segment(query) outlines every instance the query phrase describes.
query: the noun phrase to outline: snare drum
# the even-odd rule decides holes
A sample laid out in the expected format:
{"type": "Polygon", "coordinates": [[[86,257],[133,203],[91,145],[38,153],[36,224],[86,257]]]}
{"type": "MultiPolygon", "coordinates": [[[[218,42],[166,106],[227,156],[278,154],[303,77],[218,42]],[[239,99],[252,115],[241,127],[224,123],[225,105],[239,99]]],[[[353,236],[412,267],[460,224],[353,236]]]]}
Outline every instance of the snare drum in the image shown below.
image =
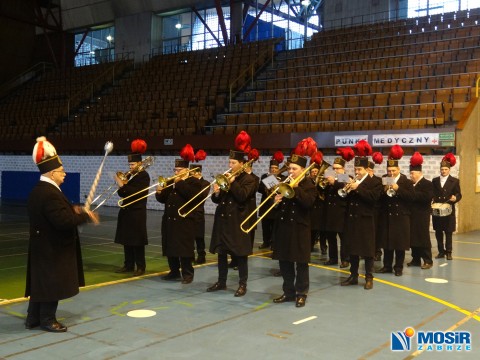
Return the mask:
{"type": "Polygon", "coordinates": [[[448,216],[452,213],[452,207],[450,204],[446,203],[434,203],[431,205],[432,211],[432,215],[441,217],[448,216]]]}

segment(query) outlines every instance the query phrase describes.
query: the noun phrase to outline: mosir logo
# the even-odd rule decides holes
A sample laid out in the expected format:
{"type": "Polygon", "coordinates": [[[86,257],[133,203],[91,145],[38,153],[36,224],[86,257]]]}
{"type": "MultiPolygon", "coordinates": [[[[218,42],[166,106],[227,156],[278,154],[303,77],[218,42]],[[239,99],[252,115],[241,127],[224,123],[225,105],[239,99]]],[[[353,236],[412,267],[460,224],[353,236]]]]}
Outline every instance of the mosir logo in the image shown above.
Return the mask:
{"type": "Polygon", "coordinates": [[[412,348],[412,340],[416,340],[416,351],[446,351],[448,352],[471,351],[471,333],[467,331],[421,331],[415,332],[415,328],[408,327],[403,331],[391,332],[391,351],[410,351],[412,348]]]}

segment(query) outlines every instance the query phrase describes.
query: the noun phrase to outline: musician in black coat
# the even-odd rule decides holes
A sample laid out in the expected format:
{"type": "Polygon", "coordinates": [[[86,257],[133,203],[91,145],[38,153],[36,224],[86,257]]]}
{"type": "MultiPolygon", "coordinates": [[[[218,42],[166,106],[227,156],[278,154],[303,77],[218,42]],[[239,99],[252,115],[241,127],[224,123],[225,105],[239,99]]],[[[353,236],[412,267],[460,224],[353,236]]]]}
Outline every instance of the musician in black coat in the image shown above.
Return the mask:
{"type": "Polygon", "coordinates": [[[120,178],[115,175],[115,181],[119,187],[118,194],[124,200],[118,214],[115,238],[114,242],[123,245],[124,249],[124,266],[114,272],[120,273],[133,272],[133,276],[139,276],[144,274],[146,268],[145,247],[148,243],[146,220],[146,209],[148,188],[150,184],[150,177],[142,165],[142,157],[140,153],[133,153],[128,156],[130,172],[126,180],[120,178]],[[137,200],[142,197],[145,199],[137,200]]]}
{"type": "MultiPolygon", "coordinates": [[[[374,203],[374,211],[375,233],[375,254],[374,261],[380,261],[382,254],[382,250],[379,238],[379,215],[381,206],[380,203],[380,198],[374,203]]],[[[375,163],[369,160],[368,164],[367,171],[370,177],[376,182],[382,186],[382,178],[374,174],[375,163]]]]}
{"type": "Polygon", "coordinates": [[[441,175],[432,180],[434,195],[433,203],[446,203],[452,205],[452,211],[450,215],[446,216],[432,216],[433,229],[435,230],[435,235],[439,252],[436,258],[442,258],[446,256],[448,260],[452,260],[452,234],[456,229],[456,217],[455,204],[460,201],[462,197],[459,179],[456,178],[450,175],[450,168],[456,161],[452,154],[447,154],[442,160],[440,168],[441,175]],[[445,242],[444,244],[443,233],[445,233],[445,242]]]}
{"type": "MultiPolygon", "coordinates": [[[[164,213],[162,219],[162,247],[163,255],[167,257],[170,270],[168,274],[162,277],[163,280],[180,280],[180,275],[182,279],[182,284],[189,284],[193,281],[194,275],[194,269],[192,263],[194,260],[194,247],[196,231],[195,223],[193,212],[184,217],[179,215],[178,210],[188,201],[201,191],[201,185],[199,180],[194,177],[189,176],[188,166],[188,161],[181,159],[175,159],[175,176],[173,185],[168,184],[165,188],[158,186],[155,196],[158,202],[165,204],[164,213]]],[[[195,202],[181,210],[186,214],[193,206],[195,202]]]]}
{"type": "Polygon", "coordinates": [[[386,186],[381,197],[380,228],[380,240],[381,246],[384,250],[383,267],[376,272],[381,273],[390,273],[394,272],[396,276],[403,276],[403,265],[405,257],[405,251],[410,249],[410,221],[411,207],[413,196],[413,184],[405,175],[400,173],[400,168],[398,164],[398,160],[392,159],[387,160],[387,176],[395,178],[393,186],[386,186]],[[394,194],[391,197],[388,190],[393,190],[394,194]],[[395,253],[395,265],[393,263],[395,253]]]}
{"type": "Polygon", "coordinates": [[[348,189],[347,200],[348,204],[346,218],[345,240],[350,261],[350,274],[349,278],[341,283],[342,286],[354,285],[358,284],[358,278],[359,260],[362,256],[365,260],[365,275],[366,281],[364,289],[368,290],[373,288],[373,279],[375,248],[375,234],[376,230],[375,223],[375,206],[382,193],[382,184],[370,177],[366,169],[368,166],[368,159],[365,157],[356,157],[354,165],[355,171],[355,182],[348,185],[348,189]]]}
{"type": "Polygon", "coordinates": [[[255,196],[257,186],[254,177],[243,172],[245,163],[244,152],[230,150],[229,166],[232,172],[231,174],[227,174],[230,184],[228,191],[221,190],[217,183],[213,183],[213,190],[212,201],[218,205],[215,212],[214,221],[209,252],[218,254],[218,281],[207,289],[208,292],[212,292],[226,289],[226,284],[228,273],[228,254],[236,257],[238,265],[239,275],[239,286],[234,295],[238,297],[246,294],[248,275],[248,257],[252,252],[250,235],[242,231],[240,226],[249,214],[249,206],[251,198],[255,196]]]}
{"type": "MultiPolygon", "coordinates": [[[[263,242],[259,247],[259,249],[270,249],[273,229],[274,220],[275,218],[276,210],[275,208],[267,214],[261,221],[263,242]]],[[[285,178],[278,173],[279,169],[279,162],[273,158],[270,162],[269,173],[263,174],[260,179],[258,189],[258,191],[261,195],[261,204],[268,197],[270,193],[270,188],[262,181],[266,178],[272,175],[276,177],[278,181],[283,181],[285,178]]],[[[273,203],[273,198],[271,198],[259,209],[258,216],[262,216],[266,209],[270,208],[273,203]]]]}
{"type": "Polygon", "coordinates": [[[46,331],[55,332],[67,332],[67,327],[56,320],[56,312],[59,301],[77,295],[80,287],[85,285],[80,244],[77,226],[88,221],[98,222],[98,216],[90,211],[72,205],[62,192],[60,186],[64,181],[66,173],[54,148],[44,137],[37,138],[37,143],[34,149],[34,159],[42,175],[39,181],[30,194],[27,207],[30,225],[30,234],[28,252],[25,297],[30,297],[25,327],[29,330],[39,326],[46,331]]]}
{"type": "MultiPolygon", "coordinates": [[[[423,177],[421,162],[413,164],[411,160],[410,171],[410,178],[413,184],[413,196],[411,209],[410,228],[411,228],[410,235],[412,258],[411,262],[407,263],[407,266],[419,266],[423,269],[427,269],[431,268],[433,264],[431,247],[430,232],[429,228],[430,224],[431,205],[433,196],[433,187],[432,182],[423,177]],[[424,264],[420,263],[423,258],[424,264]]],[[[412,157],[412,159],[423,159],[417,151],[412,157]]]]}
{"type": "Polygon", "coordinates": [[[275,196],[275,201],[279,203],[275,221],[273,238],[274,240],[273,259],[278,259],[283,280],[283,295],[273,300],[274,303],[279,303],[295,301],[297,307],[304,307],[309,289],[309,266],[311,251],[310,229],[311,221],[310,212],[316,197],[315,184],[303,174],[307,161],[305,157],[293,154],[290,159],[289,175],[293,182],[294,197],[286,198],[280,194],[275,196]]]}
{"type": "Polygon", "coordinates": [[[197,255],[197,259],[195,261],[196,264],[203,264],[206,262],[205,239],[205,204],[204,199],[209,196],[210,190],[210,183],[203,178],[202,171],[202,165],[198,164],[190,164],[190,170],[197,168],[199,170],[193,172],[192,175],[199,180],[201,186],[200,188],[204,190],[194,203],[202,202],[203,203],[192,212],[192,216],[195,222],[195,242],[197,255]]]}

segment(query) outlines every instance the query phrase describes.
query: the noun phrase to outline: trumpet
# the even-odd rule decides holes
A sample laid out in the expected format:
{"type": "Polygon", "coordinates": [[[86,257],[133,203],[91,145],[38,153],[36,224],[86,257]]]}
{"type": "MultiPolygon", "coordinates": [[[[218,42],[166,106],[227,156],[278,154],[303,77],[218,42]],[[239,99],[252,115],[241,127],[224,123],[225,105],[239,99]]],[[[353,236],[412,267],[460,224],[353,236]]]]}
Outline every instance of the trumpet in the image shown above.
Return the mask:
{"type": "Polygon", "coordinates": [[[158,186],[160,186],[163,190],[174,185],[174,180],[177,178],[188,174],[187,178],[192,177],[194,172],[198,171],[198,167],[187,170],[189,171],[181,173],[168,178],[159,175],[157,182],[150,186],[134,193],[123,198],[118,201],[118,205],[122,208],[139,201],[152,195],[156,193],[156,190],[148,193],[141,197],[135,199],[125,205],[125,201],[142,193],[158,186]]]}
{"type": "Polygon", "coordinates": [[[232,173],[230,169],[221,174],[217,174],[214,179],[209,185],[204,188],[183,205],[178,209],[178,214],[183,217],[187,216],[206,201],[209,197],[213,196],[213,192],[210,193],[191,208],[187,212],[183,213],[182,212],[185,208],[189,206],[192,202],[200,196],[209,188],[214,184],[218,185],[221,191],[229,192],[230,187],[230,183],[229,178],[240,175],[248,167],[257,159],[252,159],[247,162],[238,170],[232,173]]]}
{"type": "MultiPolygon", "coordinates": [[[[154,157],[148,156],[139,164],[132,169],[124,173],[120,171],[116,172],[116,176],[124,182],[126,183],[136,176],[139,172],[144,170],[150,166],[154,163],[154,157]]],[[[117,184],[115,182],[111,185],[104,191],[93,200],[91,204],[93,204],[100,200],[102,200],[98,204],[92,211],[95,211],[114,195],[118,192],[119,188],[118,187],[110,193],[111,188],[117,184]]]]}
{"type": "Polygon", "coordinates": [[[391,184],[386,190],[386,192],[387,196],[392,197],[396,195],[396,191],[393,188],[391,184]]]}
{"type": "Polygon", "coordinates": [[[278,204],[275,201],[249,228],[245,229],[244,227],[252,217],[256,215],[258,211],[268,200],[277,195],[281,195],[286,198],[290,199],[294,197],[295,193],[294,186],[301,181],[304,177],[313,167],[316,163],[313,163],[308,167],[295,179],[293,179],[289,176],[282,182],[274,186],[272,191],[264,201],[253,211],[247,216],[241,224],[240,227],[243,232],[248,233],[257,226],[257,224],[278,204]]]}
{"type": "Polygon", "coordinates": [[[349,182],[342,188],[337,191],[338,195],[343,198],[344,198],[348,195],[351,190],[351,186],[356,182],[356,179],[354,178],[349,182]]]}

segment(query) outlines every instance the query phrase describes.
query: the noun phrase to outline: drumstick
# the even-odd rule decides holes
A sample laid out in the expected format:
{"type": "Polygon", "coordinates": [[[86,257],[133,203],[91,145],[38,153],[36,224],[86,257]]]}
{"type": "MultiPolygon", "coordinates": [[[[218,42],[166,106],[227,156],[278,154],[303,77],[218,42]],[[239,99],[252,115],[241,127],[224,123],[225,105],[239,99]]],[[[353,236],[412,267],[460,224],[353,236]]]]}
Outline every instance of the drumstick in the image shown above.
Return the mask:
{"type": "Polygon", "coordinates": [[[91,205],[94,194],[100,178],[105,160],[107,156],[113,149],[113,143],[109,141],[108,140],[104,147],[105,153],[104,157],[98,170],[85,203],[85,209],[89,210],[91,205]]]}

